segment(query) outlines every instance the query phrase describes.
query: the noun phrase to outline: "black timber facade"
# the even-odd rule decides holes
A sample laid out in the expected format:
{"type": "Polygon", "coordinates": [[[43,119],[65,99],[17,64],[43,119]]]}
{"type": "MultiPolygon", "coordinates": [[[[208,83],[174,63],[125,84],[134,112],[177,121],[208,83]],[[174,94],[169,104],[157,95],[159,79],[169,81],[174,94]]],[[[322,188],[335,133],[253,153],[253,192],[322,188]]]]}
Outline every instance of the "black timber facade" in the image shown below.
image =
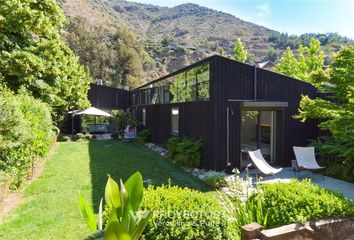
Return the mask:
{"type": "MultiPolygon", "coordinates": [[[[212,56],[140,87],[129,92],[124,90],[121,95],[104,100],[109,95],[105,94],[99,96],[100,101],[97,107],[106,108],[100,105],[103,101],[107,101],[106,105],[110,104],[119,108],[130,108],[135,118],[141,122],[145,121],[145,128],[151,129],[152,141],[158,144],[163,144],[172,136],[171,109],[175,108],[179,109],[178,120],[178,136],[184,136],[197,139],[202,139],[202,167],[208,169],[225,170],[229,171],[235,167],[240,167],[242,155],[241,148],[241,119],[242,111],[273,111],[276,119],[275,126],[275,165],[282,166],[289,166],[294,158],[292,146],[306,146],[310,140],[317,137],[316,121],[308,121],[303,123],[293,117],[298,111],[301,95],[307,95],[311,98],[316,98],[317,90],[310,84],[279,74],[219,56],[212,56]],[[201,100],[197,98],[193,101],[160,103],[142,102],[140,98],[153,98],[153,92],[148,96],[143,96],[142,92],[150,86],[204,64],[209,64],[209,94],[208,99],[201,100]]],[[[92,95],[89,100],[95,101],[94,90],[90,89],[92,95]]]]}

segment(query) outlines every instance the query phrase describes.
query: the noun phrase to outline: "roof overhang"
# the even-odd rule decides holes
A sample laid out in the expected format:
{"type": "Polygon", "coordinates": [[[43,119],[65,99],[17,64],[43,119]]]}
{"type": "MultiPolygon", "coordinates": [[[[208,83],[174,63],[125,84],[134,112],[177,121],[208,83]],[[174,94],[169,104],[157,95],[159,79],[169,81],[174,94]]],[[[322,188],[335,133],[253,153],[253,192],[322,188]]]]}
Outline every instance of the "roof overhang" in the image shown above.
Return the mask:
{"type": "Polygon", "coordinates": [[[287,108],[288,106],[288,102],[282,102],[274,101],[276,102],[264,101],[245,101],[243,102],[242,103],[242,107],[249,108],[287,108]]]}

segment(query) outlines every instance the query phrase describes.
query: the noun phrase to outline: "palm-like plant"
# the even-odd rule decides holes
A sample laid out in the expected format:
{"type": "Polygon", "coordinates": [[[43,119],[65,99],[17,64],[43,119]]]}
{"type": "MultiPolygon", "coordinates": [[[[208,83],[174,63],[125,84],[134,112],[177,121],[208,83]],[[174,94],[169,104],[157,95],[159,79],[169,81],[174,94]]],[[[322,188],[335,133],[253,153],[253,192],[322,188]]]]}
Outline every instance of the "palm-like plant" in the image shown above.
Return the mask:
{"type": "Polygon", "coordinates": [[[85,239],[108,240],[138,240],[141,236],[146,225],[151,216],[150,212],[146,212],[143,216],[138,217],[137,213],[143,197],[143,181],[140,173],[136,172],[123,184],[123,180],[120,180],[119,185],[109,176],[106,184],[104,200],[105,202],[105,210],[108,214],[108,215],[104,228],[103,225],[103,199],[101,199],[97,221],[92,208],[81,194],[79,196],[79,206],[81,213],[84,218],[86,223],[91,231],[94,231],[85,239]]]}

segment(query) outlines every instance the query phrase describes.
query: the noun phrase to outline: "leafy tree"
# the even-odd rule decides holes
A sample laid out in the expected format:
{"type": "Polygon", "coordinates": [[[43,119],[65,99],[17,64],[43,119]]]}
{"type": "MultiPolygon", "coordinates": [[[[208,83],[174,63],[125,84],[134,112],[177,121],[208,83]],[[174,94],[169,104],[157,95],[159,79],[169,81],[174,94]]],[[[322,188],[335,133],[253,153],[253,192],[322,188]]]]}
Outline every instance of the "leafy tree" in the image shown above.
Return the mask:
{"type": "Polygon", "coordinates": [[[287,48],[282,57],[278,65],[273,68],[276,72],[279,72],[292,77],[306,81],[311,83],[315,81],[313,77],[314,74],[321,74],[323,69],[324,61],[324,54],[320,46],[320,42],[313,38],[311,41],[309,48],[301,45],[298,50],[298,55],[296,58],[290,48],[290,47],[287,48]]]}
{"type": "Polygon", "coordinates": [[[67,28],[67,34],[65,34],[65,39],[69,46],[79,58],[80,63],[88,67],[89,67],[91,76],[94,79],[101,79],[108,83],[115,86],[119,84],[111,80],[116,79],[114,75],[116,74],[116,66],[118,59],[117,53],[113,48],[114,43],[110,40],[109,35],[110,35],[109,31],[101,27],[91,26],[88,25],[83,18],[77,17],[79,18],[73,18],[67,28]]]}
{"type": "Polygon", "coordinates": [[[246,62],[248,54],[246,50],[245,51],[244,46],[240,38],[238,38],[235,43],[234,52],[234,56],[233,56],[236,61],[242,62],[246,62]]]}
{"type": "Polygon", "coordinates": [[[300,105],[300,112],[296,117],[304,121],[308,119],[321,119],[320,128],[324,130],[328,130],[332,135],[332,137],[322,142],[322,150],[328,154],[344,160],[349,163],[353,161],[354,157],[354,71],[354,44],[348,47],[344,47],[335,55],[333,63],[330,65],[331,69],[329,76],[323,75],[316,75],[319,79],[316,80],[317,84],[324,83],[322,86],[329,86],[330,90],[334,95],[334,99],[325,99],[321,98],[311,99],[307,96],[303,96],[300,105]]]}
{"type": "Polygon", "coordinates": [[[77,58],[61,39],[60,34],[62,27],[66,20],[61,10],[54,0],[42,1],[28,0],[24,1],[8,0],[0,0],[0,75],[3,83],[16,92],[23,86],[36,98],[38,98],[52,106],[54,116],[57,121],[64,112],[71,108],[78,108],[88,106],[87,94],[90,79],[87,70],[79,64],[77,58]]]}
{"type": "Polygon", "coordinates": [[[266,55],[265,60],[268,60],[274,62],[277,60],[277,54],[274,48],[272,47],[270,47],[267,52],[266,55]]]}

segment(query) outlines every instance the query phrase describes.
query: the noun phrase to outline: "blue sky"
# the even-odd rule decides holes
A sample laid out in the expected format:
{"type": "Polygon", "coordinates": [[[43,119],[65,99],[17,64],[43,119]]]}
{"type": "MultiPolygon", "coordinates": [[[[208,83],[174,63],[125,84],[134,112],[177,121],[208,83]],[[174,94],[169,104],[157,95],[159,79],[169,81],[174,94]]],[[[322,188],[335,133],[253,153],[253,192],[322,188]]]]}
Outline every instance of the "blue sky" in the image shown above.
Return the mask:
{"type": "Polygon", "coordinates": [[[194,3],[217,10],[230,13],[244,20],[259,24],[274,30],[291,34],[300,34],[308,32],[315,33],[337,32],[340,34],[354,39],[354,0],[265,0],[176,0],[133,0],[136,2],[147,3],[162,6],[167,6],[171,7],[185,3],[194,3]]]}

